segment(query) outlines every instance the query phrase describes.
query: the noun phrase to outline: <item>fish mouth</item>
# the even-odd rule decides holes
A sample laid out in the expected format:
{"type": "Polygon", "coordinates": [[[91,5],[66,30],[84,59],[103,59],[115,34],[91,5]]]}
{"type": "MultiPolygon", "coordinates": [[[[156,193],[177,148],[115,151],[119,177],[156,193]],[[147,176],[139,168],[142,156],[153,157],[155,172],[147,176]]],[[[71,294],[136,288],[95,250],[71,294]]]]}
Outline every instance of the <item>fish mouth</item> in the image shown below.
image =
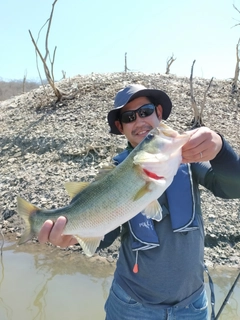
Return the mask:
{"type": "Polygon", "coordinates": [[[163,180],[165,179],[164,176],[159,176],[153,172],[146,170],[148,169],[143,169],[144,173],[150,178],[156,180],[163,180]]]}

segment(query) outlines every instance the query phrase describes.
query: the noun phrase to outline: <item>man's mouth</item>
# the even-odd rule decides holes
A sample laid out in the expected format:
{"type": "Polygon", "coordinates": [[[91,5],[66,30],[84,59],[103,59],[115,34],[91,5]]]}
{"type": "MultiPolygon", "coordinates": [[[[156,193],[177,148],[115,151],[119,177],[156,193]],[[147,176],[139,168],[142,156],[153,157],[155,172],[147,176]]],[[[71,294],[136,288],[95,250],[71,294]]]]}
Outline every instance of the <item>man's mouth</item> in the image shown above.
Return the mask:
{"type": "Polygon", "coordinates": [[[140,135],[138,136],[146,135],[150,132],[148,131],[151,131],[152,128],[150,127],[147,127],[143,128],[137,128],[134,130],[133,130],[132,134],[135,135],[140,135]]]}
{"type": "Polygon", "coordinates": [[[148,133],[148,131],[144,130],[145,131],[141,131],[136,134],[138,135],[143,135],[148,133]]]}

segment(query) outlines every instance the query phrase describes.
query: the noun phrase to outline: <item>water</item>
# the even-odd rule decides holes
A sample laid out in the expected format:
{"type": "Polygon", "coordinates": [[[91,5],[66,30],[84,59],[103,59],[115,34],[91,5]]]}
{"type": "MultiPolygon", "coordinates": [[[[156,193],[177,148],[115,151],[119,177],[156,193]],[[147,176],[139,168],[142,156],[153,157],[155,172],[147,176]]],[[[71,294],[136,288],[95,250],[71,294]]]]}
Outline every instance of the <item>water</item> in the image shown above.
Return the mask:
{"type": "MultiPolygon", "coordinates": [[[[214,283],[215,299],[215,314],[217,314],[229,291],[237,277],[239,270],[237,269],[224,267],[220,267],[216,269],[209,269],[212,279],[214,283]]],[[[230,297],[228,302],[225,306],[218,320],[240,320],[240,279],[239,279],[230,297]]],[[[210,302],[210,289],[208,285],[206,286],[209,300],[210,302]]],[[[207,276],[205,276],[206,282],[208,282],[207,276]]],[[[211,312],[210,306],[209,311],[211,312]]]]}
{"type": "MultiPolygon", "coordinates": [[[[72,253],[54,248],[31,243],[18,247],[15,241],[5,243],[0,268],[0,320],[64,320],[69,319],[74,320],[85,319],[103,320],[105,316],[103,307],[109,291],[114,271],[114,267],[103,260],[96,260],[96,258],[87,258],[78,253],[72,253]]],[[[216,314],[219,309],[238,273],[236,269],[225,268],[210,271],[215,284],[216,302],[216,314]]],[[[224,309],[220,320],[235,320],[240,319],[240,283],[238,283],[235,288],[226,307],[224,309]]],[[[208,295],[210,294],[207,285],[208,295]]]]}

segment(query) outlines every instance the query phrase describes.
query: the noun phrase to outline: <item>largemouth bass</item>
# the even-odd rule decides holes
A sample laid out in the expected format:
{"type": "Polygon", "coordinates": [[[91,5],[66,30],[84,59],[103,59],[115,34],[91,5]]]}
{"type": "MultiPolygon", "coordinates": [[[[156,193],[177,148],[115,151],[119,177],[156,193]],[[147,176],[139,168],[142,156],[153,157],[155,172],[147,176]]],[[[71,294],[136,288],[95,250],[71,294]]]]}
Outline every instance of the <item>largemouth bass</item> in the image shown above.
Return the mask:
{"type": "Polygon", "coordinates": [[[113,169],[92,183],[79,182],[79,183],[69,182],[65,186],[72,199],[69,205],[58,209],[46,210],[41,209],[19,197],[17,198],[18,212],[25,222],[25,231],[20,239],[19,245],[31,239],[34,235],[38,234],[44,222],[48,219],[55,221],[61,214],[67,218],[67,223],[63,234],[72,234],[78,241],[87,256],[92,256],[95,252],[104,235],[121,225],[132,218],[140,212],[150,218],[160,221],[162,217],[162,212],[160,204],[157,200],[172,182],[175,175],[182,160],[181,151],[182,146],[188,141],[189,137],[187,134],[180,134],[161,122],[158,127],[150,131],[143,141],[131,152],[125,160],[113,169]]]}

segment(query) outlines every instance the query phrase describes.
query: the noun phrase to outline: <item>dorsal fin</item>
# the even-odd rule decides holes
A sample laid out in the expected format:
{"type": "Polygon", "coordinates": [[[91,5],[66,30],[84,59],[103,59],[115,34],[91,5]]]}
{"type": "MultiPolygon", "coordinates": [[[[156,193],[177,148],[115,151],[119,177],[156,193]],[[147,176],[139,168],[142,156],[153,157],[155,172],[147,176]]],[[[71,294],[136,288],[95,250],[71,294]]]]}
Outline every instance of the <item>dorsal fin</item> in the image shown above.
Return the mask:
{"type": "Polygon", "coordinates": [[[90,184],[89,182],[66,182],[64,185],[65,188],[69,195],[71,199],[73,198],[90,184]]]}
{"type": "Polygon", "coordinates": [[[100,170],[99,168],[98,173],[96,177],[95,176],[95,180],[99,180],[100,179],[110,172],[117,167],[114,165],[109,165],[107,166],[103,166],[100,170]]]}

